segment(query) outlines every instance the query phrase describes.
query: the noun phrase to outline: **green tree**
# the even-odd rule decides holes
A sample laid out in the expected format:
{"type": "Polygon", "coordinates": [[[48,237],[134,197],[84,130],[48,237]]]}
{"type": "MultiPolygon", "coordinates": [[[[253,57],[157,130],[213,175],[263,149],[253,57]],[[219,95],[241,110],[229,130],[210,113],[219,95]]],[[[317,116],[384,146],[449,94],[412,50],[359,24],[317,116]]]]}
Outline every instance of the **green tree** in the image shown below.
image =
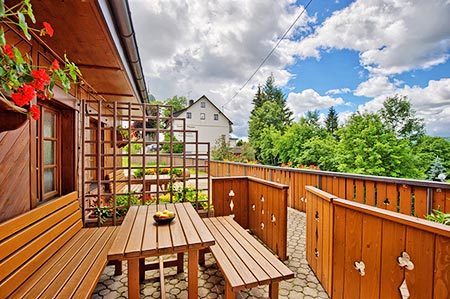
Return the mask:
{"type": "Polygon", "coordinates": [[[255,159],[255,151],[251,145],[247,142],[242,142],[241,149],[241,160],[245,162],[252,161],[256,160],[255,159]]]}
{"type": "Polygon", "coordinates": [[[217,160],[223,161],[226,160],[231,160],[232,154],[230,150],[230,147],[229,142],[226,142],[225,137],[226,136],[222,135],[216,140],[215,146],[211,151],[211,155],[212,159],[217,160]]]}
{"type": "Polygon", "coordinates": [[[264,149],[262,145],[267,144],[262,140],[267,136],[263,136],[263,130],[269,128],[281,132],[283,127],[283,125],[281,121],[282,117],[281,113],[281,107],[275,103],[270,101],[266,102],[260,107],[254,110],[252,115],[250,115],[249,128],[248,132],[249,134],[249,141],[252,146],[255,150],[257,160],[261,162],[261,153],[264,149]]]}
{"type": "Polygon", "coordinates": [[[334,137],[336,137],[336,132],[339,126],[338,125],[338,115],[336,111],[333,106],[331,106],[328,111],[327,118],[326,116],[325,123],[325,127],[330,134],[334,137]]]}
{"type": "Polygon", "coordinates": [[[436,157],[433,163],[428,172],[428,178],[429,180],[438,181],[445,181],[446,176],[445,173],[446,172],[440,160],[439,156],[436,156],[436,157]]]}
{"type": "Polygon", "coordinates": [[[278,153],[276,149],[276,145],[280,137],[280,131],[276,129],[272,127],[267,127],[262,130],[260,140],[258,141],[258,145],[261,151],[259,156],[258,161],[266,165],[278,165],[278,156],[277,158],[278,153]]]}
{"type": "Polygon", "coordinates": [[[168,142],[162,145],[162,151],[168,153],[173,152],[174,153],[183,153],[184,151],[184,145],[178,141],[176,137],[171,135],[170,133],[165,133],[164,136],[164,142],[168,142]],[[171,150],[171,145],[172,147],[172,151],[171,150]],[[172,141],[171,143],[169,142],[172,141]]]}
{"type": "Polygon", "coordinates": [[[398,140],[395,135],[394,132],[385,127],[378,115],[369,113],[362,114],[358,112],[352,115],[346,125],[337,132],[340,138],[337,157],[339,162],[338,169],[342,172],[372,175],[396,177],[414,178],[418,175],[408,140],[398,140]]]}
{"type": "Polygon", "coordinates": [[[313,165],[318,166],[321,170],[330,171],[338,171],[338,162],[336,158],[338,143],[332,135],[328,133],[325,137],[321,137],[317,136],[313,137],[305,142],[300,158],[301,164],[306,166],[313,165]]]}
{"type": "MultiPolygon", "coordinates": [[[[314,137],[325,138],[327,132],[319,126],[318,122],[314,121],[314,117],[308,119],[308,113],[307,117],[303,117],[297,122],[290,126],[282,136],[276,146],[276,151],[277,149],[280,164],[282,163],[307,164],[307,162],[303,160],[302,155],[305,148],[305,144],[314,137]]],[[[309,116],[313,116],[316,114],[312,112],[309,116]]]]}
{"type": "Polygon", "coordinates": [[[436,157],[439,156],[440,160],[442,164],[445,169],[450,169],[450,141],[447,140],[441,137],[433,137],[425,135],[420,138],[412,147],[414,155],[417,159],[417,168],[420,173],[419,179],[428,179],[428,173],[436,157]]]}
{"type": "Polygon", "coordinates": [[[399,139],[408,139],[414,142],[416,141],[425,134],[424,123],[423,119],[416,116],[416,112],[412,109],[410,101],[408,100],[406,96],[400,96],[396,95],[393,97],[388,97],[383,103],[383,107],[379,110],[382,122],[392,130],[399,139]]]}

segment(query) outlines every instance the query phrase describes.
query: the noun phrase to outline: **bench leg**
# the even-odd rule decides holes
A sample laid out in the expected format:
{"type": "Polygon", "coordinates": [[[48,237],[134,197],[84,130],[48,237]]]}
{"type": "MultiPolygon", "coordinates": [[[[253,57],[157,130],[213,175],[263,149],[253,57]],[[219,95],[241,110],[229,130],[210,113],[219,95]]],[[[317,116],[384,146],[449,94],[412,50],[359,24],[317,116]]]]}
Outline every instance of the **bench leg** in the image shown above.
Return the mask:
{"type": "Polygon", "coordinates": [[[272,282],[269,286],[269,298],[274,299],[278,299],[279,291],[279,282],[272,282]]]}
{"type": "Polygon", "coordinates": [[[113,260],[108,262],[108,265],[113,265],[115,268],[114,276],[122,275],[123,270],[122,267],[122,261],[118,260],[113,260]]]}
{"type": "Polygon", "coordinates": [[[234,299],[236,298],[236,294],[233,291],[231,287],[231,286],[227,280],[225,280],[225,284],[224,299],[234,299]]]}

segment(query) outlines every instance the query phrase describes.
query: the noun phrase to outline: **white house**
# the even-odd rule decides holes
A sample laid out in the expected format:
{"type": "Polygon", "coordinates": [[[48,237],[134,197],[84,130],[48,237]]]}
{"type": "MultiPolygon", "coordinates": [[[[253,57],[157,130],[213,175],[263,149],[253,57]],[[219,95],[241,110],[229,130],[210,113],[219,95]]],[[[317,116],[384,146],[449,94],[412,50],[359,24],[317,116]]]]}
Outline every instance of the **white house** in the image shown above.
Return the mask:
{"type": "MultiPolygon", "coordinates": [[[[186,130],[198,131],[198,142],[209,142],[211,150],[216,146],[216,142],[221,136],[225,136],[225,141],[229,142],[230,138],[230,134],[232,131],[232,123],[229,118],[225,115],[204,95],[196,101],[190,100],[189,105],[187,108],[174,112],[174,116],[180,118],[186,118],[186,130]]],[[[188,142],[195,142],[195,133],[187,133],[186,137],[188,142]]],[[[186,153],[191,153],[195,152],[195,145],[189,144],[186,147],[186,153]]],[[[180,138],[176,135],[177,139],[180,138]]]]}

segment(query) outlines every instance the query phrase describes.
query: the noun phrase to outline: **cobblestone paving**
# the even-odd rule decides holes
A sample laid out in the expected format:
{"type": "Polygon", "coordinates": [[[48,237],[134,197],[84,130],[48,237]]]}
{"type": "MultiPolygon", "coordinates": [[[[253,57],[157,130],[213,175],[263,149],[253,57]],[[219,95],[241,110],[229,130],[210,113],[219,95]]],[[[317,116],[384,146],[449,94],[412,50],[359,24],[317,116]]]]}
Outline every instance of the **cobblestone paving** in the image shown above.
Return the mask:
{"type": "MultiPolygon", "coordinates": [[[[279,298],[300,299],[324,298],[329,298],[309,266],[305,258],[306,226],[306,217],[304,213],[289,208],[288,217],[288,252],[289,258],[286,263],[296,274],[295,278],[280,283],[279,298]]],[[[205,267],[200,266],[199,277],[199,298],[206,299],[223,299],[224,282],[223,278],[211,254],[207,254],[205,267]]],[[[127,298],[127,272],[126,261],[123,265],[124,269],[123,274],[119,276],[113,276],[114,272],[114,266],[107,266],[93,294],[92,298],[102,298],[106,299],[127,298]]],[[[165,271],[166,297],[172,299],[187,299],[187,277],[186,273],[176,274],[176,268],[167,268],[165,271]]],[[[160,298],[160,291],[159,274],[157,270],[154,271],[147,271],[145,282],[141,284],[141,298],[160,298]]],[[[268,294],[268,286],[263,286],[239,292],[237,299],[254,299],[267,298],[268,294]]]]}

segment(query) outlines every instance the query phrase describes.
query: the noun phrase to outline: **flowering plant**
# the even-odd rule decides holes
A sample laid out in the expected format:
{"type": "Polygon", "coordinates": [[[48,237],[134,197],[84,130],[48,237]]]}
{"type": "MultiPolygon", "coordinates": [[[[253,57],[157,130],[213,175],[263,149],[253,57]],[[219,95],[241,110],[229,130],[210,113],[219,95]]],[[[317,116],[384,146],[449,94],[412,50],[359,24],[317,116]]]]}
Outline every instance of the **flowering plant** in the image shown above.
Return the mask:
{"type": "MultiPolygon", "coordinates": [[[[35,105],[30,103],[35,97],[44,100],[53,98],[53,89],[56,82],[60,82],[65,93],[70,89],[71,82],[76,82],[81,73],[78,68],[74,63],[69,61],[66,55],[64,55],[65,63],[64,67],[60,66],[59,61],[55,59],[50,66],[36,66],[32,65],[32,59],[27,53],[24,57],[18,48],[7,43],[4,32],[4,28],[0,26],[0,101],[8,106],[15,111],[26,114],[37,120],[40,115],[40,109],[35,105]]],[[[30,0],[24,0],[10,8],[5,7],[4,1],[0,1],[0,23],[17,25],[22,31],[27,39],[30,40],[32,31],[39,32],[40,36],[46,35],[53,36],[54,31],[51,25],[47,22],[43,22],[43,29],[36,29],[29,27],[26,21],[26,15],[34,24],[36,21],[32,9],[30,0]]]]}

